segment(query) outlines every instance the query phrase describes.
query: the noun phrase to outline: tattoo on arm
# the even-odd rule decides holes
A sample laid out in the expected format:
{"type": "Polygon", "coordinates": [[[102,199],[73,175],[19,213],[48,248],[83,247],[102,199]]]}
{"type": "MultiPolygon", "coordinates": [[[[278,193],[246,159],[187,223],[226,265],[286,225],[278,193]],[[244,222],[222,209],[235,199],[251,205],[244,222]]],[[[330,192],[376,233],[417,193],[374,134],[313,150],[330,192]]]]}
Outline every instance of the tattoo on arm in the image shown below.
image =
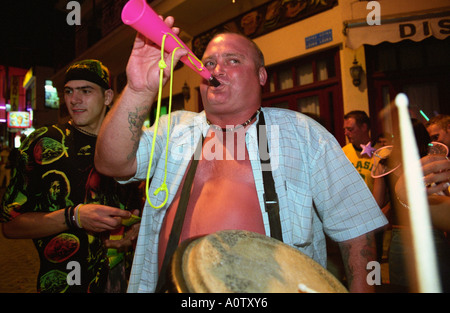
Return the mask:
{"type": "Polygon", "coordinates": [[[129,112],[128,116],[129,128],[129,129],[131,133],[131,140],[133,143],[133,147],[132,152],[126,158],[131,159],[135,157],[139,144],[140,137],[142,132],[142,127],[146,118],[148,114],[147,110],[146,109],[142,109],[136,108],[136,112],[129,112]]]}
{"type": "MultiPolygon", "coordinates": [[[[349,286],[351,285],[358,271],[361,272],[361,268],[365,271],[365,266],[368,262],[376,259],[375,240],[373,233],[367,233],[365,236],[365,240],[357,244],[353,244],[352,242],[345,242],[341,243],[340,247],[342,257],[349,286]],[[355,262],[356,260],[352,259],[351,254],[352,256],[352,249],[358,249],[360,257],[361,262],[355,262]],[[360,268],[354,268],[356,267],[362,267],[360,268]]],[[[356,251],[354,251],[353,256],[355,256],[356,251]]]]}
{"type": "Polygon", "coordinates": [[[371,232],[366,234],[366,244],[362,247],[360,252],[362,257],[368,262],[376,259],[376,258],[375,237],[373,232],[371,232]]]}
{"type": "Polygon", "coordinates": [[[341,252],[344,268],[346,275],[348,285],[351,285],[352,282],[354,277],[354,271],[353,266],[349,263],[350,255],[351,244],[347,243],[343,243],[342,245],[341,243],[341,252]]]}

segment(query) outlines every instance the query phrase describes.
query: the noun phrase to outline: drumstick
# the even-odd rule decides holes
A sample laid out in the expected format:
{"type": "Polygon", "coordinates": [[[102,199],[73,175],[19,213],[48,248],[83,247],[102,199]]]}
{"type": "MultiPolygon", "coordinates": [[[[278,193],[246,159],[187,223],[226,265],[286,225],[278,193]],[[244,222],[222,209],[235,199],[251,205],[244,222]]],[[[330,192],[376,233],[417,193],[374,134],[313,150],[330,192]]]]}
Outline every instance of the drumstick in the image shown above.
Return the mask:
{"type": "Polygon", "coordinates": [[[304,284],[300,283],[298,286],[300,292],[309,293],[318,293],[317,291],[312,289],[308,287],[304,284]]]}
{"type": "Polygon", "coordinates": [[[428,203],[425,188],[423,182],[423,174],[420,162],[418,150],[416,143],[409,113],[407,109],[408,103],[408,99],[405,94],[399,93],[395,99],[395,103],[398,108],[402,155],[402,160],[404,171],[410,220],[413,245],[416,264],[415,271],[417,275],[418,285],[419,292],[441,292],[437,268],[435,247],[432,238],[432,229],[428,203]]]}

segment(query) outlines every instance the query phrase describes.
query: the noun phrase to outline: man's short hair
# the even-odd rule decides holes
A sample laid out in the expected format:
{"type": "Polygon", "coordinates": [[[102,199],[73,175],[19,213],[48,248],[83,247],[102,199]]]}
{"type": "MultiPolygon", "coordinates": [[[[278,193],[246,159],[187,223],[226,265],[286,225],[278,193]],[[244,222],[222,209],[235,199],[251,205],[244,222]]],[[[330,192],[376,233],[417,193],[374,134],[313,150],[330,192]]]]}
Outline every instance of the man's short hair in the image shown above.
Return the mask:
{"type": "Polygon", "coordinates": [[[232,34],[237,35],[245,39],[250,42],[252,47],[253,47],[256,54],[257,59],[255,60],[256,68],[257,69],[258,69],[265,66],[265,62],[264,55],[260,48],[258,46],[252,39],[242,33],[226,30],[216,33],[210,41],[211,41],[215,38],[221,35],[228,34],[232,34]]]}
{"type": "Polygon", "coordinates": [[[370,119],[366,113],[366,112],[358,110],[354,110],[354,111],[349,112],[344,116],[344,120],[346,120],[350,118],[354,118],[358,127],[360,127],[364,124],[367,124],[369,130],[370,128],[370,119]]]}
{"type": "Polygon", "coordinates": [[[432,125],[436,124],[437,125],[441,128],[445,130],[446,130],[448,126],[450,123],[450,115],[440,114],[433,117],[428,121],[424,124],[427,128],[432,125]]]}

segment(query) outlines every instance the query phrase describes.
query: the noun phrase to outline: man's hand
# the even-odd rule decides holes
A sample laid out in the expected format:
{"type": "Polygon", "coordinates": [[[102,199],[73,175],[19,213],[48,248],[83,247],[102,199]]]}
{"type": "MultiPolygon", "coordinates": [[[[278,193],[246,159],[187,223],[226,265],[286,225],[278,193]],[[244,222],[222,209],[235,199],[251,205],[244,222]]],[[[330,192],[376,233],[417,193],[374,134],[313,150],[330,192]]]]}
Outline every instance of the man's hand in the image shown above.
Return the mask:
{"type": "MultiPolygon", "coordinates": [[[[424,183],[426,187],[426,191],[428,196],[441,192],[443,192],[448,196],[448,192],[450,177],[450,162],[445,156],[439,155],[429,155],[420,159],[424,176],[424,183]]],[[[407,204],[408,200],[407,197],[405,177],[406,176],[402,175],[397,182],[395,186],[395,191],[398,198],[401,202],[407,204]]]]}
{"type": "MultiPolygon", "coordinates": [[[[161,58],[161,50],[160,46],[152,42],[141,34],[138,32],[134,44],[127,66],[127,76],[129,89],[137,93],[145,92],[158,93],[160,76],[159,71],[159,65],[161,58]]],[[[165,62],[167,66],[164,71],[164,79],[163,83],[165,83],[170,73],[171,55],[164,53],[165,62]]],[[[174,23],[174,18],[169,16],[164,21],[167,26],[176,34],[180,33],[177,27],[172,27],[174,23]]],[[[181,57],[187,54],[186,49],[177,49],[175,54],[174,63],[178,62],[181,57]]],[[[171,36],[167,36],[167,40],[173,40],[171,36]]]]}
{"type": "Polygon", "coordinates": [[[108,239],[104,240],[104,243],[107,248],[111,248],[116,249],[120,252],[124,252],[128,250],[128,248],[134,246],[135,243],[139,232],[140,224],[141,223],[135,223],[137,224],[132,225],[125,233],[124,237],[118,240],[112,240],[108,239]]]}
{"type": "MultiPolygon", "coordinates": [[[[40,238],[60,233],[67,230],[68,226],[65,221],[65,209],[61,209],[53,212],[29,212],[21,214],[16,217],[9,222],[2,225],[4,235],[8,238],[21,239],[32,238],[40,238]]],[[[77,218],[81,222],[81,226],[88,232],[96,233],[100,232],[113,230],[121,226],[122,219],[126,219],[132,216],[130,212],[116,208],[97,204],[85,204],[78,207],[77,218]]]]}
{"type": "MultiPolygon", "coordinates": [[[[128,248],[133,246],[135,243],[139,234],[140,222],[134,224],[125,231],[125,234],[123,238],[118,240],[113,240],[107,239],[103,242],[107,248],[111,248],[116,249],[120,252],[125,252],[128,248]]],[[[138,215],[139,214],[139,210],[135,210],[132,214],[138,215]]]]}
{"type": "Polygon", "coordinates": [[[422,158],[421,159],[422,168],[424,176],[424,182],[427,187],[427,194],[429,195],[443,191],[443,192],[447,192],[450,185],[450,163],[449,159],[444,156],[440,155],[429,155],[422,158]]]}
{"type": "Polygon", "coordinates": [[[95,204],[84,204],[78,208],[78,212],[82,227],[89,232],[100,232],[109,230],[113,230],[121,226],[122,219],[130,218],[131,212],[108,206],[95,204]]]}

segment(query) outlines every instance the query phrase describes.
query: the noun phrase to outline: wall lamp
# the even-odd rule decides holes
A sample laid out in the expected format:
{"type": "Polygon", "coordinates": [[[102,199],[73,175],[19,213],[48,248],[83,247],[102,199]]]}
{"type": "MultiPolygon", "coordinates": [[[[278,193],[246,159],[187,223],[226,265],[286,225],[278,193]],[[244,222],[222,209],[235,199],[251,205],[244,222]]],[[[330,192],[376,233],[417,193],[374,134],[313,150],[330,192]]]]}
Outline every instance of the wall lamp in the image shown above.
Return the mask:
{"type": "Polygon", "coordinates": [[[354,66],[350,67],[350,74],[353,80],[353,82],[354,86],[358,87],[360,85],[361,81],[361,75],[363,71],[362,67],[358,63],[355,56],[354,62],[353,60],[353,65],[354,66]]]}

